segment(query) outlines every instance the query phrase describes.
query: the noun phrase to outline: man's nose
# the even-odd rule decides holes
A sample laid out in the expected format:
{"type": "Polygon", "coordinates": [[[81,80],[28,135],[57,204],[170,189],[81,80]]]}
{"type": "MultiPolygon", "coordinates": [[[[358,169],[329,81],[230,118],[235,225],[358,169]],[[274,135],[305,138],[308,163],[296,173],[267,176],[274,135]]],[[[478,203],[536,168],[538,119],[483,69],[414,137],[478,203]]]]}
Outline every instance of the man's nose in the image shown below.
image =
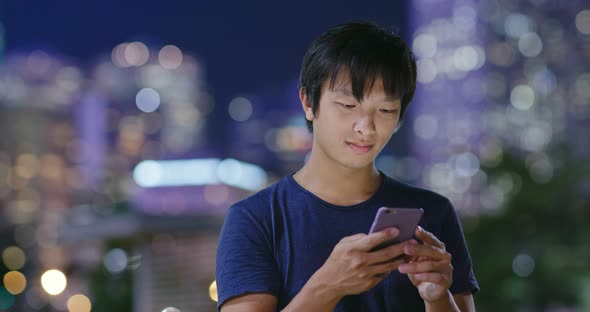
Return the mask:
{"type": "Polygon", "coordinates": [[[361,134],[366,136],[369,135],[373,135],[375,132],[375,126],[374,117],[370,114],[363,114],[363,115],[359,117],[355,123],[354,128],[355,131],[361,134]]]}

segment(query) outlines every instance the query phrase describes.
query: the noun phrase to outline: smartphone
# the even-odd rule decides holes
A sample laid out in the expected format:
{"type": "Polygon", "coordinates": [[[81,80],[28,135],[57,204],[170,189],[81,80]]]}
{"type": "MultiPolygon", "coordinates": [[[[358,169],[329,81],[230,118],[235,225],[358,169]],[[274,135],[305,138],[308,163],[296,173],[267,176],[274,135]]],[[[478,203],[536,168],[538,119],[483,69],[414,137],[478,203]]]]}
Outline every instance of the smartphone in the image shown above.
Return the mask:
{"type": "Polygon", "coordinates": [[[373,250],[376,250],[402,242],[413,238],[415,230],[423,214],[423,209],[419,208],[396,208],[380,207],[376,215],[374,221],[370,229],[369,234],[393,227],[398,228],[400,232],[398,236],[391,240],[383,243],[375,247],[373,250]]]}

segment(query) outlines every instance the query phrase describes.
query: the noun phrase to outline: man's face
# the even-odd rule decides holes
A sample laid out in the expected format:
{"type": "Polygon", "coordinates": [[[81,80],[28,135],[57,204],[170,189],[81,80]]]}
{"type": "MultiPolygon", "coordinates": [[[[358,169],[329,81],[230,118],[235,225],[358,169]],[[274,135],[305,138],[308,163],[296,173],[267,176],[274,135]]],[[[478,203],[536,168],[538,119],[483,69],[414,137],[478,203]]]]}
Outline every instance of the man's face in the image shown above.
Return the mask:
{"type": "Polygon", "coordinates": [[[310,109],[306,109],[306,118],[313,118],[314,147],[322,155],[321,159],[328,161],[334,161],[345,168],[358,169],[372,167],[375,158],[390,139],[398,124],[401,105],[400,99],[394,99],[388,96],[384,91],[382,80],[378,77],[372,89],[365,92],[365,96],[362,102],[357,101],[352,94],[351,84],[348,77],[339,78],[333,89],[329,89],[329,82],[324,83],[317,113],[314,116],[310,109]]]}

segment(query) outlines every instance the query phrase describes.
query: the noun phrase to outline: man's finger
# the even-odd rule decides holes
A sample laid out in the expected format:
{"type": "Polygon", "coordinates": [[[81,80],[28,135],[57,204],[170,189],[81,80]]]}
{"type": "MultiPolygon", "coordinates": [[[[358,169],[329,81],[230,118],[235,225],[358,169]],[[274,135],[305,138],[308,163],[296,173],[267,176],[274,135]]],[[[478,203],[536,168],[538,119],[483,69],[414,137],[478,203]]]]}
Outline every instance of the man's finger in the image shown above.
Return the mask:
{"type": "Polygon", "coordinates": [[[404,246],[408,245],[408,242],[404,242],[397,244],[393,245],[374,251],[370,252],[370,259],[369,264],[377,264],[385,262],[388,262],[401,256],[404,256],[405,261],[409,263],[409,259],[404,252],[404,246]]]}
{"type": "Polygon", "coordinates": [[[451,261],[451,255],[444,250],[440,248],[433,246],[427,245],[407,244],[403,247],[403,251],[407,256],[420,257],[420,256],[441,261],[451,261]]]}
{"type": "Polygon", "coordinates": [[[422,227],[418,226],[416,229],[415,233],[416,237],[423,241],[425,243],[439,248],[446,249],[444,243],[431,233],[423,229],[422,227]]]}
{"type": "Polygon", "coordinates": [[[434,273],[430,272],[428,273],[416,273],[412,274],[414,280],[424,282],[431,282],[437,284],[439,284],[446,283],[448,280],[446,276],[440,273],[434,273]]]}
{"type": "Polygon", "coordinates": [[[399,259],[397,260],[391,261],[374,265],[370,266],[368,269],[371,275],[374,275],[387,274],[392,271],[396,270],[401,264],[405,263],[405,259],[399,259]]]}
{"type": "Polygon", "coordinates": [[[356,234],[342,238],[341,241],[341,242],[345,242],[354,241],[361,239],[367,236],[366,234],[358,233],[360,234],[356,234]]]}
{"type": "Polygon", "coordinates": [[[399,232],[398,228],[390,228],[374,233],[370,234],[359,240],[355,244],[359,250],[365,251],[369,251],[373,249],[380,244],[388,241],[393,239],[398,236],[399,232]]]}
{"type": "Polygon", "coordinates": [[[425,262],[404,263],[399,265],[398,269],[400,273],[405,273],[403,274],[412,273],[423,273],[432,272],[445,273],[451,270],[451,267],[447,263],[443,263],[435,261],[423,261],[425,262]]]}

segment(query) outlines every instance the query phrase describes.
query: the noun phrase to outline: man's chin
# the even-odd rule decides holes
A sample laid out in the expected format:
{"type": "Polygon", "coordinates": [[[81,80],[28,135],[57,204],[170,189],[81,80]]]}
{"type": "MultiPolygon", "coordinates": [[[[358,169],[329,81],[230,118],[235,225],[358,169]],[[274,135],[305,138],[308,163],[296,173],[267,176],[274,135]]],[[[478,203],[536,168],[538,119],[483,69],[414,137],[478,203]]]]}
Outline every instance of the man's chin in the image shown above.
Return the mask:
{"type": "Polygon", "coordinates": [[[356,162],[348,162],[343,164],[343,166],[349,169],[354,170],[372,170],[373,166],[373,162],[371,161],[360,161],[356,162]]]}

